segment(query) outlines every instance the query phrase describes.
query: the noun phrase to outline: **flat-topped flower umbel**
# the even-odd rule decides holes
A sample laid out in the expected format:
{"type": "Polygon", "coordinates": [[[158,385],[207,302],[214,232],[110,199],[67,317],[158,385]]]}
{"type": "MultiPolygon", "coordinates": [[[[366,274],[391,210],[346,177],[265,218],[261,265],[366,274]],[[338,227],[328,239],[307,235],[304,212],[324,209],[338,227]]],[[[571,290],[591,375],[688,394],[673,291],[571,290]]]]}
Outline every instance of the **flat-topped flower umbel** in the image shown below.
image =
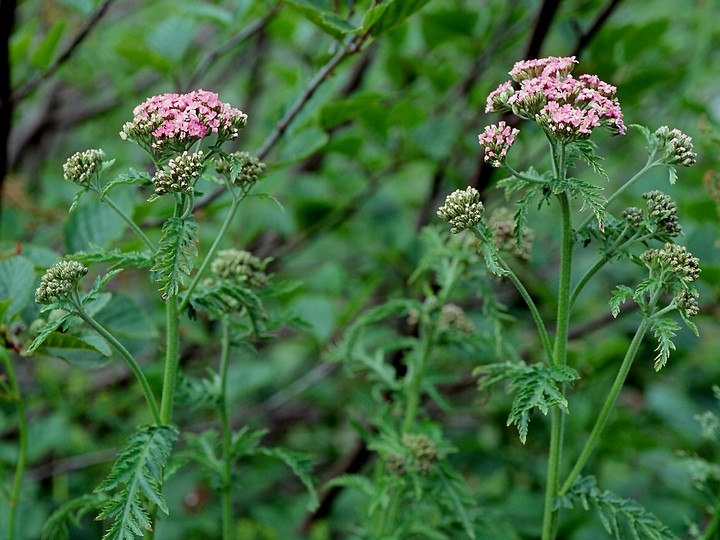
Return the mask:
{"type": "Polygon", "coordinates": [[[161,160],[173,154],[182,153],[199,140],[214,134],[217,135],[219,143],[237,138],[239,130],[247,124],[247,114],[219,100],[217,93],[202,90],[198,90],[184,94],[168,93],[150,97],[133,110],[134,119],[123,126],[120,137],[135,142],[151,154],[161,160]]]}
{"type": "Polygon", "coordinates": [[[626,130],[618,101],[615,97],[616,88],[593,75],[581,75],[576,79],[570,74],[576,62],[575,57],[554,57],[518,62],[509,73],[517,88],[509,81],[503,83],[488,96],[485,112],[511,111],[518,116],[535,121],[552,137],[565,142],[589,138],[593,129],[600,126],[607,128],[613,134],[624,134],[626,130]]]}

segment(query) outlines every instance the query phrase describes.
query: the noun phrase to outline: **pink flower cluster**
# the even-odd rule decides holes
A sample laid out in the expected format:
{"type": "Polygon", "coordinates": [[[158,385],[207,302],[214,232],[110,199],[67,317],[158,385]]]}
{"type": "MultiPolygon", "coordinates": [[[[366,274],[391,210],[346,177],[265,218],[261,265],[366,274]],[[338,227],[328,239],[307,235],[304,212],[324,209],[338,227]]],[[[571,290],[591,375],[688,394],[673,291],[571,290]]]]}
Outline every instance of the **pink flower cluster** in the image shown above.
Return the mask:
{"type": "Polygon", "coordinates": [[[519,88],[514,87],[510,81],[503,83],[487,97],[486,112],[500,112],[510,110],[518,116],[536,121],[554,137],[565,142],[588,138],[595,127],[604,126],[613,134],[624,134],[626,130],[620,105],[615,95],[617,89],[594,75],[584,75],[574,78],[570,73],[576,62],[575,57],[551,57],[542,59],[518,62],[509,73],[519,88]]]}
{"type": "Polygon", "coordinates": [[[500,167],[505,158],[508,151],[514,142],[519,130],[508,126],[503,120],[496,125],[487,126],[484,131],[478,137],[480,145],[484,148],[485,153],[484,160],[494,167],[500,167]]]}
{"type": "Polygon", "coordinates": [[[239,129],[245,126],[248,117],[243,112],[218,99],[218,94],[202,90],[198,90],[184,94],[169,93],[150,97],[133,110],[134,117],[132,122],[125,123],[119,136],[138,143],[151,153],[157,155],[164,155],[170,153],[179,153],[187,149],[198,140],[213,134],[217,134],[219,142],[237,138],[239,129]]]}

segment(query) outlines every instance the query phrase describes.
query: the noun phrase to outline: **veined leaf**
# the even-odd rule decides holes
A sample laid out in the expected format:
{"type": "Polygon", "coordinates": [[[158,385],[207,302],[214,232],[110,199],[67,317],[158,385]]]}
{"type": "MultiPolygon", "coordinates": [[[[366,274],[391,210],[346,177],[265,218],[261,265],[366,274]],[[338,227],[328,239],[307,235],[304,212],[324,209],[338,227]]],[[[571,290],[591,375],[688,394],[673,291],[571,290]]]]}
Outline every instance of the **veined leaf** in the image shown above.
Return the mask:
{"type": "Polygon", "coordinates": [[[600,164],[603,159],[602,157],[597,155],[595,151],[596,150],[596,146],[590,139],[574,141],[568,148],[572,151],[576,151],[581,158],[593,169],[595,173],[607,180],[608,180],[608,176],[600,164]]]}
{"type": "Polygon", "coordinates": [[[119,454],[116,462],[107,478],[96,488],[96,492],[114,493],[111,500],[107,503],[96,519],[113,519],[113,524],[103,537],[103,540],[135,540],[136,536],[144,536],[146,531],[153,530],[147,507],[149,503],[154,504],[165,513],[169,512],[161,491],[163,471],[178,436],[178,430],[172,426],[147,425],[142,427],[128,439],[127,445],[119,454]]]}
{"type": "Polygon", "coordinates": [[[286,3],[292,8],[318,27],[324,32],[337,39],[342,39],[343,36],[358,30],[346,20],[332,11],[325,9],[315,0],[286,0],[286,3]]]}
{"type": "Polygon", "coordinates": [[[605,209],[607,202],[606,198],[600,195],[602,188],[591,183],[574,178],[569,178],[567,188],[572,198],[579,198],[582,202],[582,206],[581,210],[587,206],[592,210],[598,223],[598,226],[601,231],[604,230],[604,224],[606,220],[606,211],[605,209]]]}
{"type": "Polygon", "coordinates": [[[180,287],[183,283],[183,275],[189,276],[193,267],[193,260],[197,255],[197,224],[192,217],[183,218],[179,217],[170,217],[163,226],[162,235],[154,265],[151,270],[156,273],[155,279],[160,285],[160,291],[163,299],[177,295],[180,287]]]}
{"type": "Polygon", "coordinates": [[[70,364],[83,369],[94,369],[104,366],[109,360],[110,352],[105,344],[96,343],[94,344],[83,338],[74,335],[58,332],[51,332],[44,341],[42,352],[50,356],[62,359],[70,364]]]}
{"type": "Polygon", "coordinates": [[[615,288],[612,294],[610,302],[612,316],[615,318],[617,317],[620,311],[620,306],[628,300],[633,298],[634,293],[632,289],[624,285],[620,285],[615,288]]]}
{"type": "Polygon", "coordinates": [[[119,175],[104,186],[100,196],[101,199],[107,195],[107,193],[115,187],[121,185],[148,184],[152,182],[151,176],[146,172],[135,170],[137,169],[130,168],[128,172],[119,175]]]}

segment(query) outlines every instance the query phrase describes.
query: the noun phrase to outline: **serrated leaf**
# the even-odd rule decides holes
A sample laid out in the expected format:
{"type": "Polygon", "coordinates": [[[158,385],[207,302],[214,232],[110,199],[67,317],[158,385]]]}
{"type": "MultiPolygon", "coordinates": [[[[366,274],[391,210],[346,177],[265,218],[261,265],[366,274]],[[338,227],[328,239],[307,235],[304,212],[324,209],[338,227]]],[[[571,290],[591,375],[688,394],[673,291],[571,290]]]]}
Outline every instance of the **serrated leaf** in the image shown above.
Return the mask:
{"type": "Polygon", "coordinates": [[[65,239],[66,249],[68,253],[101,247],[106,248],[111,246],[115,241],[121,237],[127,226],[124,220],[117,215],[115,211],[100,201],[94,201],[79,208],[70,215],[63,228],[65,239]]]}
{"type": "Polygon", "coordinates": [[[147,252],[132,251],[124,252],[116,248],[111,250],[96,248],[92,249],[73,253],[72,258],[87,265],[93,263],[111,263],[111,269],[119,268],[120,269],[130,267],[144,268],[149,267],[152,263],[152,255],[147,252]]]}
{"type": "Polygon", "coordinates": [[[604,159],[595,153],[596,145],[591,140],[587,139],[588,140],[582,140],[571,143],[570,148],[576,150],[581,158],[592,168],[595,173],[607,180],[608,180],[608,176],[600,163],[604,159]]]}
{"type": "Polygon", "coordinates": [[[6,311],[2,317],[0,317],[0,322],[10,322],[28,303],[32,297],[34,282],[35,284],[34,265],[30,260],[21,256],[15,256],[0,261],[0,300],[9,300],[6,311]]]}
{"type": "Polygon", "coordinates": [[[295,475],[303,484],[308,492],[309,498],[307,509],[311,511],[315,509],[319,506],[319,502],[315,485],[312,473],[313,467],[313,460],[306,454],[289,450],[282,448],[263,448],[258,449],[257,453],[263,455],[277,459],[281,461],[292,470],[295,475]]]}
{"type": "Polygon", "coordinates": [[[567,401],[558,385],[579,379],[578,373],[573,369],[567,366],[547,366],[539,364],[528,365],[521,362],[506,362],[477,367],[474,374],[481,377],[478,384],[480,390],[485,390],[500,382],[508,382],[510,391],[515,394],[510,414],[507,421],[507,425],[516,425],[522,444],[526,442],[531,413],[536,409],[545,415],[549,412],[550,407],[557,406],[563,411],[567,413],[567,401]]]}
{"type": "Polygon", "coordinates": [[[27,350],[28,354],[32,353],[39,348],[50,335],[57,330],[65,325],[74,315],[73,313],[67,313],[53,320],[48,322],[39,330],[37,335],[27,350]]]}
{"type": "Polygon", "coordinates": [[[84,495],[66,502],[52,513],[43,526],[41,540],[69,540],[68,524],[79,526],[80,519],[86,514],[101,507],[106,503],[107,499],[104,495],[94,493],[84,495]]]}
{"type": "Polygon", "coordinates": [[[597,485],[595,477],[578,477],[568,493],[557,499],[555,507],[572,508],[579,503],[586,511],[592,505],[596,510],[605,530],[618,540],[623,540],[627,538],[621,525],[621,520],[626,524],[635,540],[678,540],[668,527],[663,524],[655,515],[648,511],[634,500],[623,498],[607,490],[601,490],[597,485]]]}
{"type": "Polygon", "coordinates": [[[104,186],[100,196],[101,199],[105,197],[111,190],[119,185],[135,185],[139,184],[144,185],[152,182],[151,176],[146,172],[130,168],[128,172],[119,175],[104,186]]]}
{"type": "Polygon", "coordinates": [[[677,349],[672,341],[680,327],[676,321],[667,317],[652,317],[650,320],[651,328],[655,337],[658,342],[658,347],[654,350],[658,353],[655,358],[654,368],[657,372],[665,366],[669,358],[671,351],[677,349]]]}
{"type": "Polygon", "coordinates": [[[189,276],[192,271],[194,259],[198,254],[196,245],[198,241],[197,232],[197,225],[193,217],[170,217],[163,226],[158,251],[155,257],[155,263],[151,270],[155,275],[155,279],[160,285],[160,290],[163,300],[178,294],[180,286],[184,283],[183,276],[189,276]]]}
{"type": "Polygon", "coordinates": [[[567,188],[569,193],[572,198],[579,198],[582,202],[581,212],[587,206],[591,209],[598,223],[599,230],[603,231],[606,218],[606,212],[605,208],[607,203],[607,199],[598,193],[602,191],[602,188],[591,183],[574,178],[568,178],[567,188]]]}
{"type": "Polygon", "coordinates": [[[618,285],[615,289],[612,294],[610,301],[611,311],[613,317],[615,318],[619,315],[621,305],[628,300],[633,298],[634,292],[631,288],[624,285],[618,285]]]}
{"type": "Polygon", "coordinates": [[[336,39],[340,40],[347,34],[357,31],[359,29],[332,11],[325,9],[323,5],[316,0],[286,0],[287,5],[295,10],[323,31],[336,39]]]}
{"type": "Polygon", "coordinates": [[[71,214],[77,209],[82,198],[89,190],[88,188],[84,188],[79,190],[74,194],[73,199],[69,208],[68,213],[71,214]]]}
{"type": "Polygon", "coordinates": [[[167,515],[168,509],[161,492],[164,469],[178,435],[178,430],[172,426],[163,426],[151,425],[142,427],[128,439],[126,447],[121,450],[110,474],[94,491],[99,492],[115,493],[110,501],[95,519],[112,519],[113,523],[102,540],[135,540],[135,536],[144,536],[145,532],[152,529],[147,506],[152,502],[167,515]]]}
{"type": "Polygon", "coordinates": [[[69,334],[58,332],[51,332],[44,341],[42,352],[47,355],[64,360],[70,364],[83,369],[96,369],[107,364],[110,356],[107,346],[103,347],[96,344],[92,344],[86,339],[69,334]]]}
{"type": "Polygon", "coordinates": [[[677,171],[675,167],[671,165],[666,166],[668,169],[669,181],[671,185],[675,185],[676,182],[678,178],[677,171]]]}

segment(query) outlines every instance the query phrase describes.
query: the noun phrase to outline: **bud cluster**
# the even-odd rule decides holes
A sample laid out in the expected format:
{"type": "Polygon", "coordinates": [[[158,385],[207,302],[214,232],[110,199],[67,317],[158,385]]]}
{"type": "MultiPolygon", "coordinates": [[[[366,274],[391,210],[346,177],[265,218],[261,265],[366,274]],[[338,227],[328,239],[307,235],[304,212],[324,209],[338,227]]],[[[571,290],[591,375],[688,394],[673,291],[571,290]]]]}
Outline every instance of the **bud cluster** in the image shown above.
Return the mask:
{"type": "Polygon", "coordinates": [[[670,243],[667,243],[662,249],[649,249],[644,252],[641,257],[648,262],[656,261],[662,266],[681,276],[684,281],[692,282],[698,279],[701,271],[698,258],[694,257],[685,247],[670,243]]]}
{"type": "Polygon", "coordinates": [[[640,208],[634,207],[627,207],[622,213],[622,217],[631,227],[636,228],[640,227],[644,218],[644,213],[640,208]]]}
{"type": "Polygon", "coordinates": [[[251,286],[260,289],[266,287],[268,282],[268,277],[264,270],[265,263],[245,250],[231,249],[219,251],[211,266],[212,270],[219,278],[237,282],[245,281],[251,286]]]}
{"type": "Polygon", "coordinates": [[[684,312],[687,317],[694,317],[699,311],[699,307],[698,303],[699,295],[698,291],[683,290],[675,299],[675,305],[684,312]]]}
{"type": "Polygon", "coordinates": [[[438,209],[437,214],[440,218],[451,224],[451,233],[456,234],[464,230],[473,228],[481,221],[484,211],[484,207],[480,199],[480,194],[476,188],[469,187],[464,190],[457,190],[446,197],[445,204],[438,209]]]}
{"type": "Polygon", "coordinates": [[[68,297],[76,287],[79,280],[88,272],[88,268],[80,262],[74,261],[60,261],[48,269],[42,277],[40,284],[36,290],[35,297],[36,304],[50,304],[60,299],[68,297]]]}
{"type": "Polygon", "coordinates": [[[192,193],[196,182],[202,174],[204,162],[204,155],[202,151],[190,154],[185,150],[181,155],[169,161],[166,169],[158,170],[152,179],[155,186],[155,191],[157,195],[164,195],[168,193],[192,193]]]}
{"type": "Polygon", "coordinates": [[[83,187],[87,187],[92,179],[98,174],[106,155],[102,149],[89,149],[82,152],[77,152],[67,159],[63,166],[64,178],[83,187]]]}
{"type": "Polygon", "coordinates": [[[649,218],[656,223],[658,232],[662,232],[667,234],[672,237],[678,236],[681,232],[681,226],[677,217],[677,204],[670,196],[658,190],[644,193],[642,196],[646,201],[649,218]]]}
{"type": "Polygon", "coordinates": [[[465,334],[473,334],[476,330],[471,322],[467,317],[463,308],[455,304],[450,303],[442,306],[438,321],[438,326],[441,328],[465,334]]]}
{"type": "Polygon", "coordinates": [[[437,447],[433,441],[425,435],[419,434],[406,434],[402,435],[402,442],[412,457],[415,467],[419,473],[425,475],[429,473],[434,465],[438,460],[439,456],[437,447]]]}
{"type": "Polygon", "coordinates": [[[678,164],[689,167],[696,163],[697,155],[693,150],[692,138],[678,129],[674,129],[670,130],[668,126],[662,126],[656,130],[654,134],[663,149],[664,153],[663,161],[667,164],[678,164]]]}

